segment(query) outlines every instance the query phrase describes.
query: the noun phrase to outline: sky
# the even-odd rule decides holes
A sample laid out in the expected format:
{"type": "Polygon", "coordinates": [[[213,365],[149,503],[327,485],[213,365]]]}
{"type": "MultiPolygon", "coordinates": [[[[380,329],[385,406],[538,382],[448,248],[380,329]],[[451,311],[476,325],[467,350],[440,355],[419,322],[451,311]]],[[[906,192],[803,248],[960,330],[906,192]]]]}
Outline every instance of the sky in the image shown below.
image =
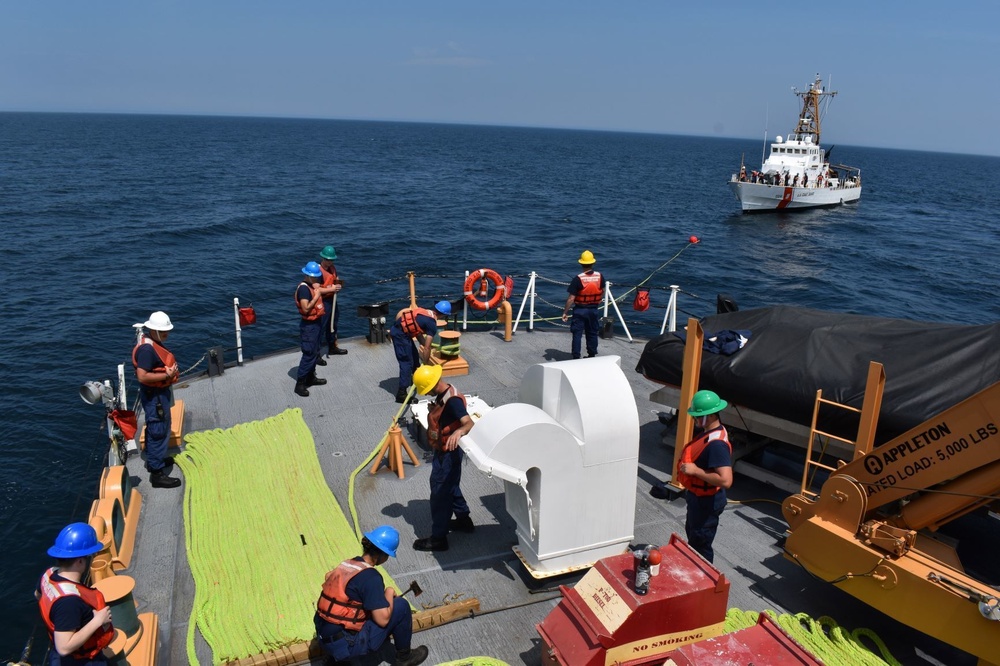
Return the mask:
{"type": "Polygon", "coordinates": [[[818,73],[837,95],[823,120],[823,143],[1000,156],[1000,72],[1000,1],[886,0],[808,2],[594,1],[379,0],[347,2],[332,0],[71,0],[0,0],[0,111],[160,113],[385,120],[590,129],[759,139],[790,132],[800,107],[790,88],[806,89],[818,73]]]}

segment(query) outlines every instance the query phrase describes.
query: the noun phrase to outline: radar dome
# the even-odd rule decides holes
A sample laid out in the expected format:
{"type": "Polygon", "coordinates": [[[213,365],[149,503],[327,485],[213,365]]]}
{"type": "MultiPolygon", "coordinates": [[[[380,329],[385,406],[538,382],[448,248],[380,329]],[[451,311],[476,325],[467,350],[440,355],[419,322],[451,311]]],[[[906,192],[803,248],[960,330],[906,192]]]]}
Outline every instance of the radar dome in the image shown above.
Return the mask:
{"type": "Polygon", "coordinates": [[[805,143],[808,144],[812,143],[813,139],[814,138],[810,135],[807,135],[805,138],[805,143]]]}
{"type": "Polygon", "coordinates": [[[776,136],[775,142],[779,144],[783,143],[783,138],[781,135],[777,135],[779,136],[776,136]]]}

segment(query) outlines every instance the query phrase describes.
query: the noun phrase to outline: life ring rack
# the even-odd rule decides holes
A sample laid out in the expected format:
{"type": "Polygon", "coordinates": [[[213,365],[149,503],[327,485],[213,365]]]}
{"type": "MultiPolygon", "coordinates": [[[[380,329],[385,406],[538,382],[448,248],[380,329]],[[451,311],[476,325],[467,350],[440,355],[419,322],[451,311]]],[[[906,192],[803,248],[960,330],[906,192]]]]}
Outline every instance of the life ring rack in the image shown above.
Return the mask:
{"type": "Polygon", "coordinates": [[[494,270],[486,268],[480,268],[470,273],[464,284],[464,295],[466,300],[473,309],[484,311],[496,307],[506,296],[506,288],[504,279],[494,270]],[[481,296],[488,292],[487,282],[492,282],[494,286],[492,295],[486,300],[480,300],[472,289],[477,281],[481,282],[478,292],[481,296]]]}

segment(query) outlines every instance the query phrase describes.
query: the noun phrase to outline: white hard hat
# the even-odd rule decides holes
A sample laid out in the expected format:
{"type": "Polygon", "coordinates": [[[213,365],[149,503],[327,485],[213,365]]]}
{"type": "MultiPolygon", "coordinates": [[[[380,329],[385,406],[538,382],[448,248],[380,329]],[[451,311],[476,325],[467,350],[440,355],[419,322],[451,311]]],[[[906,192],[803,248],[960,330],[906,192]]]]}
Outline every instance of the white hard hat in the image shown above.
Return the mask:
{"type": "Polygon", "coordinates": [[[173,326],[168,315],[164,312],[160,311],[156,311],[151,314],[149,318],[144,324],[147,329],[159,331],[169,331],[173,329],[173,326]]]}

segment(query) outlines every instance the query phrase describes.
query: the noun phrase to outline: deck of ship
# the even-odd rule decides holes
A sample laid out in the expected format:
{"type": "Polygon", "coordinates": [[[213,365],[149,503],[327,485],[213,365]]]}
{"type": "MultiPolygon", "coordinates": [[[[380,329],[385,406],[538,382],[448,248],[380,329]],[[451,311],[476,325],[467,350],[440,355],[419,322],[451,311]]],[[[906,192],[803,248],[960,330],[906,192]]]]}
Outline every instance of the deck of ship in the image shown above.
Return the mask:
{"type": "MultiPolygon", "coordinates": [[[[428,464],[407,468],[404,481],[387,472],[358,475],[354,499],[363,528],[389,522],[401,531],[399,555],[385,566],[401,586],[415,579],[425,592],[416,602],[439,603],[445,598],[478,598],[483,612],[518,606],[416,633],[414,643],[430,646],[430,664],[486,654],[512,664],[538,664],[541,644],[535,628],[556,603],[551,594],[533,594],[528,577],[510,547],[516,543],[513,520],[505,512],[502,481],[486,476],[467,463],[461,484],[477,527],[474,534],[452,533],[450,551],[438,553],[415,552],[410,546],[414,538],[429,535],[428,464]]],[[[201,377],[178,386],[176,394],[186,405],[185,431],[221,428],[272,416],[292,407],[300,407],[315,439],[319,459],[330,488],[346,512],[349,475],[380,440],[398,407],[394,400],[397,369],[391,346],[357,338],[343,342],[350,354],[332,358],[317,372],[330,383],[312,388],[310,398],[301,398],[292,392],[299,353],[294,350],[252,360],[217,377],[201,377]]],[[[778,543],[785,529],[779,506],[785,492],[738,475],[729,499],[748,503],[729,505],[715,543],[717,568],[731,580],[730,608],[829,615],[848,628],[867,626],[879,633],[903,664],[974,663],[938,642],[901,625],[825,583],[816,580],[783,557],[778,543]]],[[[127,465],[144,499],[135,560],[128,573],[138,581],[135,595],[141,611],[155,611],[160,617],[160,664],[186,663],[185,638],[195,588],[185,556],[181,490],[150,488],[141,460],[135,457],[127,465]]],[[[600,355],[618,355],[635,397],[640,421],[640,459],[633,543],[665,543],[673,531],[683,535],[684,500],[664,501],[649,496],[650,487],[667,476],[672,454],[673,431],[658,418],[664,407],[649,401],[657,386],[633,371],[644,344],[618,337],[601,341],[600,355]]],[[[569,335],[565,329],[518,332],[508,344],[497,331],[469,333],[462,338],[463,357],[470,363],[470,375],[453,378],[457,387],[495,406],[515,401],[523,374],[531,364],[568,359],[569,335]]],[[[199,662],[211,663],[211,652],[199,639],[199,662]]],[[[429,463],[429,451],[415,445],[414,450],[429,463]]],[[[322,581],[301,581],[318,589],[322,581]]]]}

